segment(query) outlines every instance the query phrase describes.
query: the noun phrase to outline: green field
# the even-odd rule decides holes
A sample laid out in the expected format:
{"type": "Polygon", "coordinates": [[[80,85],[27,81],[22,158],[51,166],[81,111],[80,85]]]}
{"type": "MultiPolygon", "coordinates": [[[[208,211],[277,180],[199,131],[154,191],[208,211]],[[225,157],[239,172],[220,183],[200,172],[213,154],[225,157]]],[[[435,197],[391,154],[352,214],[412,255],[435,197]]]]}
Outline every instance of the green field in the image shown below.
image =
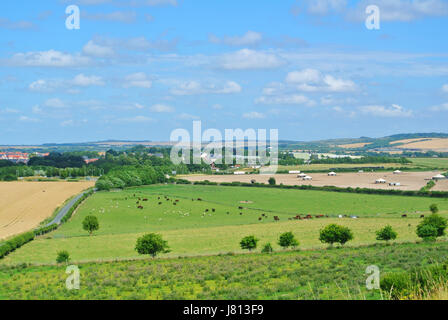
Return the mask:
{"type": "Polygon", "coordinates": [[[448,158],[409,158],[409,160],[413,162],[413,164],[418,166],[425,167],[429,168],[448,169],[448,158]]]}
{"type": "Polygon", "coordinates": [[[106,263],[92,263],[79,265],[81,282],[79,291],[68,291],[65,286],[67,276],[65,266],[0,267],[0,299],[231,299],[381,299],[386,297],[377,290],[368,292],[365,288],[365,268],[373,264],[380,268],[381,275],[388,272],[407,270],[445,261],[448,257],[448,242],[433,243],[378,245],[366,247],[294,252],[290,251],[271,254],[223,255],[222,256],[150,260],[106,263]]]}
{"type": "Polygon", "coordinates": [[[68,250],[73,261],[92,261],[140,258],[134,250],[137,237],[148,232],[158,232],[168,241],[172,251],[167,257],[206,255],[233,252],[241,252],[239,242],[245,235],[254,234],[261,240],[260,244],[271,242],[276,250],[280,249],[276,244],[279,233],[292,231],[301,243],[300,248],[305,249],[321,248],[326,247],[318,241],[319,230],[324,226],[331,223],[337,223],[351,227],[356,237],[349,245],[354,246],[375,243],[375,231],[387,224],[392,225],[399,233],[399,241],[416,241],[415,229],[421,214],[427,214],[430,203],[437,203],[444,216],[448,211],[448,199],[357,194],[300,190],[287,190],[264,188],[230,187],[179,185],[161,185],[143,187],[116,192],[99,192],[87,200],[78,210],[71,220],[56,231],[31,242],[2,260],[2,264],[34,263],[41,264],[54,263],[57,252],[61,250],[68,250]],[[90,237],[82,228],[82,220],[89,214],[97,215],[100,223],[100,230],[90,237]],[[288,220],[298,214],[324,214],[330,217],[305,221],[288,220]],[[139,204],[145,206],[143,210],[137,209],[137,198],[150,200],[139,204]],[[357,215],[360,219],[338,218],[339,215],[357,215]],[[279,216],[280,222],[274,222],[273,216],[279,216]],[[401,214],[407,214],[408,218],[401,218],[401,214]]]}

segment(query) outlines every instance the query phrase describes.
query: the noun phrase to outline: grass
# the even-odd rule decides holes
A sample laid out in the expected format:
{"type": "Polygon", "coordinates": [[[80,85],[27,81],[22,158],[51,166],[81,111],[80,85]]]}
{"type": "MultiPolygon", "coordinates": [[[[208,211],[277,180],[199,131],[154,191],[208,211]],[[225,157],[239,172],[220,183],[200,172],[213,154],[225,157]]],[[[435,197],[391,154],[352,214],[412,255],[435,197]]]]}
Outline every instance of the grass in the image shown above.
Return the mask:
{"type": "Polygon", "coordinates": [[[444,169],[448,169],[448,158],[409,158],[409,159],[414,165],[422,167],[444,169]]]}
{"type": "Polygon", "coordinates": [[[366,291],[365,286],[367,266],[377,265],[380,269],[381,274],[411,269],[445,261],[448,257],[448,242],[437,243],[397,244],[388,246],[378,245],[363,247],[308,251],[290,251],[266,254],[225,255],[208,257],[203,257],[99,263],[80,264],[81,287],[79,291],[69,291],[64,287],[67,276],[64,266],[25,266],[13,268],[0,267],[0,299],[206,299],[339,299],[382,299],[380,291],[366,291]]]}
{"type": "Polygon", "coordinates": [[[301,243],[301,248],[308,249],[323,248],[318,239],[319,230],[324,226],[331,223],[338,223],[349,227],[354,231],[355,239],[349,244],[354,246],[375,243],[375,231],[388,224],[392,225],[399,235],[399,241],[416,241],[415,229],[421,213],[427,213],[430,204],[437,203],[443,215],[448,211],[448,200],[419,197],[410,197],[356,194],[300,190],[286,190],[258,188],[176,185],[160,185],[143,187],[116,192],[101,192],[94,195],[81,205],[71,220],[59,229],[24,246],[1,261],[2,264],[34,263],[39,264],[54,263],[58,251],[67,250],[75,261],[92,261],[139,258],[134,249],[137,238],[147,232],[161,233],[168,242],[172,251],[168,256],[174,257],[179,256],[207,255],[231,252],[240,252],[239,243],[242,237],[253,234],[261,240],[260,246],[268,241],[276,245],[279,233],[292,231],[301,243]],[[90,238],[82,228],[82,220],[89,214],[97,215],[101,229],[90,238]],[[293,221],[287,220],[297,214],[325,214],[331,217],[306,221],[293,221]],[[148,198],[148,202],[139,202],[144,206],[144,210],[137,209],[137,199],[139,198],[148,198]],[[361,219],[337,218],[339,214],[356,215],[361,219]],[[279,216],[280,222],[274,222],[273,216],[279,216]],[[401,218],[402,213],[410,217],[406,219],[401,218]],[[174,200],[179,200],[176,205],[172,204],[174,200]],[[166,201],[164,196],[169,197],[170,201],[166,201]]]}

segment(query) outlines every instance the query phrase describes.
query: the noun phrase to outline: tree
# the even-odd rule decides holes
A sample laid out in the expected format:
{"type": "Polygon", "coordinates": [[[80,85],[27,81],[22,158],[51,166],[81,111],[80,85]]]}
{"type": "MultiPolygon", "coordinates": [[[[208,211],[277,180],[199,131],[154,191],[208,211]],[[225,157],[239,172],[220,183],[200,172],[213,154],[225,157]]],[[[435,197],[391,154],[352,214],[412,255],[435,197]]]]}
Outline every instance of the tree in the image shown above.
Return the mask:
{"type": "Polygon", "coordinates": [[[300,245],[299,244],[299,243],[295,238],[292,232],[287,232],[280,235],[278,244],[283,248],[285,249],[289,247],[293,247],[294,248],[300,245]]]}
{"type": "Polygon", "coordinates": [[[445,235],[445,229],[447,228],[448,224],[448,220],[435,213],[434,213],[429,216],[423,219],[423,221],[418,225],[417,229],[420,228],[425,225],[430,225],[437,229],[437,237],[440,237],[445,235]]]}
{"type": "Polygon", "coordinates": [[[256,249],[258,241],[260,240],[255,237],[256,236],[251,235],[243,238],[240,243],[240,245],[242,249],[251,251],[254,249],[256,249]]]}
{"type": "Polygon", "coordinates": [[[92,215],[88,215],[90,216],[86,216],[82,223],[83,225],[83,229],[89,232],[90,235],[92,235],[95,230],[96,232],[99,228],[99,223],[97,217],[92,215]]]}
{"type": "Polygon", "coordinates": [[[437,204],[431,204],[430,207],[430,211],[434,214],[438,213],[439,210],[437,204]]]}
{"type": "Polygon", "coordinates": [[[422,225],[417,227],[417,235],[425,241],[434,241],[437,237],[437,229],[433,226],[428,224],[426,225],[422,225]]]}
{"type": "Polygon", "coordinates": [[[266,244],[265,244],[261,252],[264,253],[271,253],[273,252],[273,248],[271,244],[272,243],[268,243],[266,244]]]}
{"type": "Polygon", "coordinates": [[[377,240],[384,241],[388,242],[390,240],[394,240],[396,239],[398,234],[393,229],[389,224],[382,229],[378,230],[376,233],[377,237],[376,238],[377,240]]]}
{"type": "Polygon", "coordinates": [[[57,253],[57,256],[56,261],[58,264],[63,263],[68,263],[70,260],[70,256],[68,252],[64,250],[57,253]]]}
{"type": "Polygon", "coordinates": [[[274,177],[270,177],[268,181],[269,185],[273,186],[276,185],[276,179],[274,177]]]}
{"type": "Polygon", "coordinates": [[[150,255],[154,258],[160,253],[166,253],[170,252],[169,247],[167,241],[163,240],[162,236],[154,233],[150,233],[143,236],[138,239],[135,249],[139,254],[144,255],[150,255]]]}
{"type": "Polygon", "coordinates": [[[339,243],[343,245],[347,242],[353,239],[353,235],[350,229],[346,227],[334,224],[330,224],[320,231],[320,235],[319,239],[321,242],[330,244],[331,246],[335,243],[339,243]]]}

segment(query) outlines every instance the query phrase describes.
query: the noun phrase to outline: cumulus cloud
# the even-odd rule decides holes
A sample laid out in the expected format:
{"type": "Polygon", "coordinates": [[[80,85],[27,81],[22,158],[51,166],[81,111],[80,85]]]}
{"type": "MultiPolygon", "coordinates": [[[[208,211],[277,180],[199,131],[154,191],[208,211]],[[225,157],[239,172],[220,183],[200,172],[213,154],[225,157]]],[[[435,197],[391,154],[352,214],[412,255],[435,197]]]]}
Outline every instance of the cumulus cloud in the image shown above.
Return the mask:
{"type": "Polygon", "coordinates": [[[152,87],[152,81],[148,79],[146,74],[142,72],[137,73],[131,74],[125,77],[125,80],[123,86],[126,88],[134,87],[139,88],[146,88],[148,89],[152,87]]]}
{"type": "Polygon", "coordinates": [[[48,51],[34,52],[18,53],[14,54],[12,58],[6,61],[6,64],[10,66],[25,67],[79,67],[86,66],[90,65],[92,61],[87,57],[82,56],[78,54],[74,54],[64,53],[59,51],[53,50],[48,51]]]}
{"type": "Polygon", "coordinates": [[[161,104],[157,104],[150,107],[150,111],[156,113],[171,113],[175,111],[171,106],[161,104]]]}
{"type": "Polygon", "coordinates": [[[243,118],[248,119],[264,119],[266,116],[264,114],[257,112],[253,111],[255,112],[244,113],[243,116],[243,118]]]}
{"type": "Polygon", "coordinates": [[[223,84],[208,84],[204,85],[197,81],[189,81],[180,83],[176,88],[171,90],[171,93],[175,95],[186,95],[209,94],[233,94],[242,92],[242,87],[237,83],[233,81],[228,81],[223,84]]]}
{"type": "Polygon", "coordinates": [[[113,49],[109,47],[100,45],[96,43],[92,40],[90,40],[83,48],[83,52],[85,55],[100,58],[106,58],[114,56],[115,53],[113,49]]]}
{"type": "Polygon", "coordinates": [[[43,105],[46,107],[53,108],[65,108],[66,106],[66,105],[63,101],[58,98],[53,98],[46,100],[43,105]]]}
{"type": "Polygon", "coordinates": [[[218,59],[218,63],[220,67],[225,69],[232,70],[260,69],[278,68],[286,63],[276,55],[272,53],[257,51],[249,49],[243,49],[236,52],[224,54],[218,59]]]}
{"type": "Polygon", "coordinates": [[[103,86],[106,84],[105,83],[101,77],[92,75],[93,76],[86,76],[83,74],[78,74],[71,82],[72,84],[76,86],[86,87],[89,86],[103,86]]]}
{"type": "Polygon", "coordinates": [[[289,73],[286,78],[286,83],[296,85],[298,90],[302,91],[313,92],[348,92],[356,90],[356,85],[353,81],[337,78],[331,75],[327,75],[323,74],[319,71],[314,69],[305,69],[301,71],[294,71],[289,73]]]}
{"type": "Polygon", "coordinates": [[[390,107],[388,107],[380,105],[374,105],[359,107],[359,109],[362,114],[380,117],[410,117],[414,114],[411,110],[407,110],[401,106],[394,104],[390,107]]]}
{"type": "Polygon", "coordinates": [[[0,16],[0,29],[19,30],[26,30],[35,29],[37,28],[35,24],[29,21],[11,21],[10,19],[6,18],[1,18],[0,16]]]}
{"type": "Polygon", "coordinates": [[[74,77],[74,79],[68,80],[57,80],[53,79],[51,80],[43,79],[39,79],[31,83],[28,87],[29,91],[42,92],[53,92],[58,89],[64,89],[68,90],[73,91],[73,86],[81,87],[98,86],[104,86],[105,82],[101,77],[93,75],[87,76],[83,74],[79,74],[74,77]]]}
{"type": "Polygon", "coordinates": [[[231,37],[229,36],[225,36],[222,38],[220,38],[214,35],[213,34],[209,35],[209,40],[211,43],[228,45],[229,46],[252,46],[257,44],[261,42],[263,38],[261,33],[256,32],[252,31],[247,31],[244,35],[240,36],[235,36],[231,37]]]}

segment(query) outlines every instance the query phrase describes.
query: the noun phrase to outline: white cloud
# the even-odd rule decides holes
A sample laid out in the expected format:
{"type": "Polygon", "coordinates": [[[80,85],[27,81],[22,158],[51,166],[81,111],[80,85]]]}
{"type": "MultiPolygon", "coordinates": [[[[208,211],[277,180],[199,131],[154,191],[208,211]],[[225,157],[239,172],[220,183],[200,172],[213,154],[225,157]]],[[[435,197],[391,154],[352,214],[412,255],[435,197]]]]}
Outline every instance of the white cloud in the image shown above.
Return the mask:
{"type": "Polygon", "coordinates": [[[133,87],[142,88],[146,88],[148,89],[152,87],[152,81],[148,79],[146,74],[142,72],[137,73],[131,74],[125,77],[125,81],[123,85],[126,88],[133,87]]]}
{"type": "Polygon", "coordinates": [[[182,120],[196,120],[200,118],[197,116],[186,113],[182,113],[177,116],[177,118],[178,118],[182,120]]]}
{"type": "Polygon", "coordinates": [[[244,113],[243,116],[243,118],[250,119],[261,119],[265,118],[265,115],[261,113],[257,112],[253,111],[255,112],[244,113]]]}
{"type": "Polygon", "coordinates": [[[263,96],[259,98],[254,102],[258,104],[281,105],[299,105],[314,106],[315,102],[307,97],[303,95],[295,94],[289,94],[289,95],[267,96],[269,97],[263,96]]]}
{"type": "Polygon", "coordinates": [[[103,86],[106,84],[105,83],[101,77],[97,76],[86,76],[83,74],[79,74],[72,80],[72,84],[76,86],[86,87],[89,86],[103,86]]]}
{"type": "Polygon", "coordinates": [[[154,122],[155,120],[149,117],[143,116],[136,116],[134,117],[119,119],[118,122],[133,123],[147,123],[154,122]]]}
{"type": "Polygon", "coordinates": [[[431,110],[434,111],[448,111],[448,103],[446,103],[436,106],[431,107],[431,110]]]}
{"type": "Polygon", "coordinates": [[[448,84],[446,84],[442,86],[442,91],[447,92],[448,94],[448,84]]]}
{"type": "Polygon", "coordinates": [[[83,52],[84,54],[89,56],[101,58],[105,58],[114,56],[115,53],[113,49],[109,47],[100,45],[91,40],[83,47],[83,52]]]}
{"type": "Polygon", "coordinates": [[[353,81],[336,78],[331,75],[323,75],[320,71],[313,69],[305,69],[300,71],[294,71],[289,73],[286,78],[286,83],[291,84],[297,85],[297,89],[301,91],[310,92],[346,92],[355,91],[357,87],[353,81]]]}
{"type": "Polygon", "coordinates": [[[210,35],[209,37],[209,41],[216,44],[223,44],[231,46],[252,46],[257,44],[261,42],[263,37],[261,33],[256,32],[252,31],[248,31],[248,32],[241,36],[236,36],[232,37],[226,36],[222,38],[220,38],[214,35],[210,35]]]}
{"type": "Polygon", "coordinates": [[[46,100],[43,105],[46,107],[53,108],[65,108],[66,106],[66,104],[61,100],[57,98],[53,98],[46,100]]]}
{"type": "Polygon", "coordinates": [[[364,114],[369,115],[380,117],[410,117],[414,114],[411,110],[407,110],[401,106],[394,104],[390,107],[387,107],[378,105],[364,106],[359,108],[360,112],[364,114]]]}
{"type": "Polygon", "coordinates": [[[240,93],[242,90],[241,86],[237,83],[233,81],[228,81],[223,84],[210,84],[204,85],[197,81],[188,81],[186,82],[180,83],[177,87],[171,90],[171,93],[175,95],[186,95],[209,94],[229,94],[240,93]]]}
{"type": "Polygon", "coordinates": [[[175,111],[174,108],[171,107],[166,105],[161,104],[157,104],[150,107],[150,111],[156,113],[171,113],[175,111]]]}
{"type": "Polygon", "coordinates": [[[322,76],[321,75],[320,71],[313,69],[306,69],[299,71],[294,71],[287,74],[286,81],[288,83],[302,83],[300,84],[307,83],[316,83],[320,81],[322,76]]]}
{"type": "Polygon", "coordinates": [[[14,54],[12,58],[7,61],[7,65],[22,67],[75,67],[88,66],[91,62],[90,58],[78,55],[74,55],[53,50],[48,51],[34,52],[20,53],[14,54]]]}
{"type": "Polygon", "coordinates": [[[222,68],[232,70],[260,69],[265,69],[276,68],[282,66],[285,62],[276,55],[272,53],[263,52],[247,49],[243,49],[236,52],[232,53],[223,54],[219,59],[218,63],[222,68]]]}

